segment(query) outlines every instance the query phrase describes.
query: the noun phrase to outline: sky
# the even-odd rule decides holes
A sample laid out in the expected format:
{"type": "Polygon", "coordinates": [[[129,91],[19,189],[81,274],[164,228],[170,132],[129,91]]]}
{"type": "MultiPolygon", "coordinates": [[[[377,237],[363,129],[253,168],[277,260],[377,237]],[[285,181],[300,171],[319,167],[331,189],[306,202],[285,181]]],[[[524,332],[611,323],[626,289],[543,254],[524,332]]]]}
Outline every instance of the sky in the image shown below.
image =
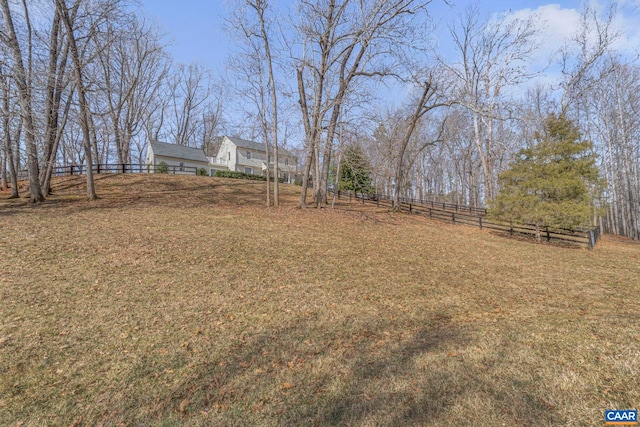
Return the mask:
{"type": "MultiPolygon", "coordinates": [[[[225,18],[232,0],[142,0],[142,5],[148,17],[155,20],[165,32],[169,43],[168,50],[178,62],[190,63],[197,62],[208,66],[214,70],[222,70],[227,57],[232,53],[233,43],[224,28],[225,18]]],[[[508,11],[522,17],[537,13],[544,28],[543,48],[540,54],[544,55],[549,51],[557,48],[560,40],[574,33],[582,3],[582,0],[570,0],[553,2],[536,0],[486,0],[478,2],[481,11],[488,16],[508,11]]],[[[640,0],[619,0],[621,13],[619,19],[619,24],[629,35],[621,42],[628,46],[640,47],[640,32],[637,23],[640,19],[640,0]]],[[[472,1],[466,0],[454,0],[454,7],[446,6],[442,0],[433,0],[432,7],[435,20],[445,27],[459,10],[463,10],[472,1]]],[[[292,3],[292,0],[278,0],[282,4],[292,3]]]]}
{"type": "Polygon", "coordinates": [[[167,49],[178,62],[188,63],[195,62],[207,65],[213,69],[221,67],[229,53],[230,40],[224,29],[224,18],[227,12],[225,5],[226,1],[216,0],[143,0],[142,5],[149,18],[156,20],[164,30],[170,44],[167,49]]]}

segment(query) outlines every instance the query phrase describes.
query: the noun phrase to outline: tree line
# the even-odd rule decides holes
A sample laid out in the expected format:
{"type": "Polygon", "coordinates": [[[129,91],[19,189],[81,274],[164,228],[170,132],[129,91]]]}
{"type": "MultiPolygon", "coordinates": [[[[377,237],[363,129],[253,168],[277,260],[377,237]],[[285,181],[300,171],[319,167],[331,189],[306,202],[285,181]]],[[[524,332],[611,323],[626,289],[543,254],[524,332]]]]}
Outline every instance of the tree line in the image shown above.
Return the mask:
{"type": "Polygon", "coordinates": [[[211,71],[198,64],[176,64],[166,52],[164,34],[129,2],[117,0],[40,0],[20,1],[1,0],[2,18],[0,30],[0,82],[2,149],[0,153],[0,185],[4,188],[11,187],[12,197],[18,197],[17,175],[20,170],[28,169],[30,201],[41,201],[49,194],[53,166],[87,165],[87,198],[96,199],[89,165],[101,163],[142,163],[144,152],[150,140],[166,139],[182,145],[204,146],[213,142],[222,118],[220,94],[211,71]]]}
{"type": "MultiPolygon", "coordinates": [[[[135,6],[120,0],[50,0],[18,1],[0,0],[3,14],[0,74],[2,85],[2,186],[15,178],[15,170],[28,167],[32,201],[48,195],[51,165],[115,161],[140,162],[149,139],[164,139],[175,143],[215,149],[215,136],[225,129],[230,134],[267,143],[268,156],[278,157],[278,147],[298,145],[302,182],[299,204],[307,207],[309,190],[317,208],[329,204],[328,190],[342,181],[337,174],[358,172],[342,161],[356,155],[358,163],[366,162],[371,191],[393,198],[440,198],[453,203],[485,206],[496,199],[505,183],[499,179],[525,149],[531,149],[552,116],[569,119],[588,142],[604,183],[604,191],[594,194],[593,211],[601,214],[600,224],[608,231],[640,239],[640,123],[637,112],[640,105],[640,69],[634,56],[620,48],[624,36],[617,27],[618,6],[588,4],[581,10],[575,32],[547,63],[540,64],[540,44],[545,32],[534,14],[524,18],[512,13],[486,15],[477,4],[459,11],[439,0],[380,0],[364,2],[349,0],[299,0],[278,3],[266,0],[237,0],[228,4],[226,28],[236,45],[225,69],[216,74],[200,66],[175,64],[166,52],[163,35],[135,6]],[[435,10],[445,7],[450,20],[436,23],[432,18],[435,10]]],[[[267,203],[278,204],[278,186],[268,196],[267,203]]]]}

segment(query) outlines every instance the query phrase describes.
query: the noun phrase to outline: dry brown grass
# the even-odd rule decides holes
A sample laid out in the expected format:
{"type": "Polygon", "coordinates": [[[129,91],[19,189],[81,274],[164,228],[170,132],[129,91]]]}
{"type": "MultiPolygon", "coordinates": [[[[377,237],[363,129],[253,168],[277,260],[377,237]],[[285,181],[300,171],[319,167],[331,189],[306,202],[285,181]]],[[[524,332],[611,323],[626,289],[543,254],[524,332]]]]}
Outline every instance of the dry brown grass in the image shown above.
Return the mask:
{"type": "Polygon", "coordinates": [[[5,425],[211,425],[602,425],[604,409],[640,407],[640,246],[605,240],[593,251],[568,249],[511,240],[471,228],[454,226],[353,204],[342,204],[335,210],[295,210],[297,188],[284,186],[284,208],[268,210],[262,207],[263,183],[195,177],[102,175],[98,180],[99,202],[84,203],[81,178],[62,178],[55,182],[55,196],[39,207],[20,200],[0,200],[2,264],[0,268],[0,424],[5,425]]]}

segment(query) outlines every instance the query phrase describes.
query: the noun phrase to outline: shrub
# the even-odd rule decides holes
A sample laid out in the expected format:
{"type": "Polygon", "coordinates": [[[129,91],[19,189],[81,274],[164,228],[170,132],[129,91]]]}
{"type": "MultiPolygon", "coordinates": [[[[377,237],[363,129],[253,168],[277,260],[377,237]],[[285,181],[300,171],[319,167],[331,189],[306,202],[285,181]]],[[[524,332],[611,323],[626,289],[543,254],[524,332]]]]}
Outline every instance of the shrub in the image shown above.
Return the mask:
{"type": "MultiPolygon", "coordinates": [[[[242,172],[226,171],[222,171],[218,170],[214,172],[214,177],[228,178],[253,180],[260,181],[266,181],[266,177],[261,175],[246,174],[242,172]]],[[[280,183],[284,183],[284,178],[280,178],[279,181],[280,183]]],[[[272,175],[269,179],[273,182],[274,178],[272,175]]]]}
{"type": "Polygon", "coordinates": [[[200,168],[198,168],[196,174],[198,176],[207,176],[208,174],[206,169],[202,167],[200,168]]]}
{"type": "Polygon", "coordinates": [[[169,168],[167,163],[163,161],[162,161],[156,166],[155,171],[155,173],[167,174],[169,172],[169,168]]]}
{"type": "Polygon", "coordinates": [[[229,178],[240,179],[259,180],[263,181],[267,179],[264,176],[248,174],[242,172],[226,171],[221,171],[217,170],[214,175],[216,177],[229,178]]]}

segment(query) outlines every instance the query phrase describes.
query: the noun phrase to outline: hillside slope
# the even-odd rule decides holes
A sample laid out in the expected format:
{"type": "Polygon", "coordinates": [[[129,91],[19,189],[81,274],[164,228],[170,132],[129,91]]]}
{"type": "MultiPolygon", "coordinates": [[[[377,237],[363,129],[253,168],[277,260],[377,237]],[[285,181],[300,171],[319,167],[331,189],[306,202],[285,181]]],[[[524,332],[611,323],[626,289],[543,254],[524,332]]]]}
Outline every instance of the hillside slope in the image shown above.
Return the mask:
{"type": "Polygon", "coordinates": [[[96,182],[101,201],[84,202],[80,177],[57,178],[52,198],[39,207],[22,200],[0,200],[2,263],[0,274],[0,419],[7,424],[97,425],[178,423],[186,425],[602,425],[604,409],[637,407],[640,403],[640,268],[640,247],[604,240],[594,251],[561,248],[508,239],[472,228],[455,226],[342,201],[335,210],[295,209],[299,187],[283,186],[283,208],[264,208],[264,183],[203,177],[103,175],[96,182]]]}

